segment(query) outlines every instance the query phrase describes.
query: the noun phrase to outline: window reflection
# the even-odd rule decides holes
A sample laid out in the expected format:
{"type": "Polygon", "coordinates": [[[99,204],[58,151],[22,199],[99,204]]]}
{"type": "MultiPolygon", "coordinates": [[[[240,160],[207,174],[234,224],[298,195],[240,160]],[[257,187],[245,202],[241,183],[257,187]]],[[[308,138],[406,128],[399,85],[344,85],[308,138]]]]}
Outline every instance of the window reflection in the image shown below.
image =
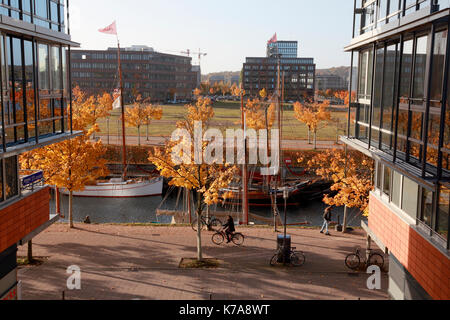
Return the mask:
{"type": "Polygon", "coordinates": [[[448,240],[449,215],[450,203],[450,189],[445,186],[440,187],[439,200],[439,205],[437,215],[437,221],[436,232],[440,235],[446,240],[448,240]]]}

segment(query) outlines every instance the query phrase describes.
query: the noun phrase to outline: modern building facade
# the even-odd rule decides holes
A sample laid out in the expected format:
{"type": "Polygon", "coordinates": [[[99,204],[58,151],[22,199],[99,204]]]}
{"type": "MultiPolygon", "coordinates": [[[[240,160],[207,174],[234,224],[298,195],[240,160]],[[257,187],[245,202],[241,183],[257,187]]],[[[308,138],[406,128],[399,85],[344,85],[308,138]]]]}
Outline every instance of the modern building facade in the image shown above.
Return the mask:
{"type": "Polygon", "coordinates": [[[389,293],[393,299],[450,299],[449,225],[450,221],[450,109],[449,98],[450,42],[448,38],[450,6],[449,1],[435,0],[355,0],[353,40],[345,49],[352,54],[352,66],[358,66],[358,72],[351,75],[358,78],[357,101],[351,104],[349,112],[353,113],[354,127],[349,125],[349,134],[341,139],[348,145],[375,160],[375,188],[370,197],[370,212],[368,224],[362,224],[370,239],[389,254],[389,293]]]}
{"type": "MultiPolygon", "coordinates": [[[[313,58],[280,58],[281,77],[280,82],[284,77],[284,96],[286,101],[295,101],[302,100],[307,97],[313,97],[315,90],[315,72],[316,66],[313,58]]],[[[248,95],[257,97],[262,89],[266,89],[269,95],[273,93],[277,86],[278,72],[278,58],[256,58],[247,58],[243,66],[243,83],[244,89],[248,95]]]]}
{"type": "Polygon", "coordinates": [[[272,42],[267,44],[267,57],[271,57],[272,55],[277,53],[278,54],[282,56],[280,57],[287,58],[297,58],[298,56],[298,42],[296,41],[278,41],[276,42],[272,42]]]}
{"type": "Polygon", "coordinates": [[[17,246],[25,244],[37,234],[55,221],[58,217],[50,217],[49,201],[50,197],[49,188],[42,185],[42,172],[27,173],[25,177],[19,169],[18,156],[25,152],[68,139],[74,136],[71,128],[70,95],[71,90],[68,75],[67,50],[79,44],[72,42],[65,23],[67,6],[64,1],[46,0],[7,1],[3,0],[0,4],[0,84],[1,95],[0,162],[0,300],[17,299],[18,294],[17,263],[17,246]]]}
{"type": "Polygon", "coordinates": [[[316,86],[315,84],[316,90],[322,91],[331,90],[337,91],[335,90],[348,90],[348,86],[349,86],[348,82],[346,81],[341,77],[337,75],[316,75],[316,86]]]}
{"type": "MultiPolygon", "coordinates": [[[[193,90],[197,87],[198,77],[198,72],[193,70],[192,61],[190,57],[159,53],[150,48],[143,46],[136,46],[121,49],[121,58],[123,78],[125,103],[133,102],[137,92],[145,98],[149,98],[153,101],[164,102],[168,100],[183,100],[191,98],[193,90]]],[[[118,63],[117,48],[110,48],[106,50],[73,50],[71,54],[71,74],[73,83],[89,94],[100,94],[105,92],[112,93],[114,89],[118,87],[118,63]]]]}

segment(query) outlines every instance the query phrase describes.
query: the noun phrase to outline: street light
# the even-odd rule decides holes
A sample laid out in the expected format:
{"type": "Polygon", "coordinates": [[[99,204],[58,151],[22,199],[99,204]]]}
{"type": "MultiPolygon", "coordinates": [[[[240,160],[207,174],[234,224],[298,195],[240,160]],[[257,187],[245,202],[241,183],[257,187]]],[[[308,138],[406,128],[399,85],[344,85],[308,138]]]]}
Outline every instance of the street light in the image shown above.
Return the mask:
{"type": "Polygon", "coordinates": [[[289,189],[288,187],[284,187],[283,189],[284,207],[284,232],[283,251],[283,264],[286,264],[286,258],[289,252],[290,252],[290,248],[287,248],[287,201],[289,197],[289,189]]]}

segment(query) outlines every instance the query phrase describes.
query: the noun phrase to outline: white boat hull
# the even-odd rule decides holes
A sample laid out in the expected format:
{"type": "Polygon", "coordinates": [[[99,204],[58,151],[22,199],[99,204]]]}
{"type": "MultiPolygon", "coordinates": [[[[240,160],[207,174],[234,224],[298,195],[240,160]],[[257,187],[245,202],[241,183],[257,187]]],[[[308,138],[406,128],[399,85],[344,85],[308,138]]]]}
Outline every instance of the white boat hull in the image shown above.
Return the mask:
{"type": "MultiPolygon", "coordinates": [[[[130,198],[143,197],[158,196],[162,195],[163,187],[163,178],[161,177],[150,181],[131,183],[111,183],[99,184],[95,186],[86,186],[85,190],[78,192],[74,192],[72,196],[79,197],[87,197],[110,198],[130,198]]],[[[63,193],[67,195],[68,191],[63,189],[63,193]]]]}

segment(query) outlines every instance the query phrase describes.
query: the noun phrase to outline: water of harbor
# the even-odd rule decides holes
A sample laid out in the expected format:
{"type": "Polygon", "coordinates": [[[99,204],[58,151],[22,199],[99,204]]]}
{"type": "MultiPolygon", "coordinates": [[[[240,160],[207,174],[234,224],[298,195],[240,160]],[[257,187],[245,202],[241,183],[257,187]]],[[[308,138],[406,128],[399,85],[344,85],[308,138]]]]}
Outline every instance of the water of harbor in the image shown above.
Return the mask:
{"type": "MultiPolygon", "coordinates": [[[[74,197],[73,204],[73,209],[74,221],[79,222],[83,222],[88,215],[91,223],[100,224],[118,223],[119,224],[129,224],[171,223],[173,217],[165,216],[156,216],[156,210],[160,207],[163,197],[127,198],[118,199],[106,198],[80,198],[74,197]]],[[[287,209],[287,220],[288,224],[296,224],[305,222],[309,222],[309,226],[321,226],[323,222],[322,214],[326,207],[321,201],[312,201],[299,207],[292,207],[287,209]]],[[[359,210],[349,210],[349,226],[357,227],[361,225],[362,218],[359,210]]],[[[251,212],[260,216],[268,218],[272,218],[273,216],[270,208],[251,208],[251,212]]],[[[344,208],[334,208],[333,213],[333,221],[338,221],[338,216],[342,224],[344,208]]],[[[68,196],[61,195],[61,210],[68,217],[68,196]]],[[[175,207],[176,199],[168,199],[164,203],[164,208],[175,207]]],[[[52,214],[55,212],[55,202],[52,198],[51,207],[52,214]]],[[[284,219],[284,208],[280,207],[281,218],[284,219]]]]}

